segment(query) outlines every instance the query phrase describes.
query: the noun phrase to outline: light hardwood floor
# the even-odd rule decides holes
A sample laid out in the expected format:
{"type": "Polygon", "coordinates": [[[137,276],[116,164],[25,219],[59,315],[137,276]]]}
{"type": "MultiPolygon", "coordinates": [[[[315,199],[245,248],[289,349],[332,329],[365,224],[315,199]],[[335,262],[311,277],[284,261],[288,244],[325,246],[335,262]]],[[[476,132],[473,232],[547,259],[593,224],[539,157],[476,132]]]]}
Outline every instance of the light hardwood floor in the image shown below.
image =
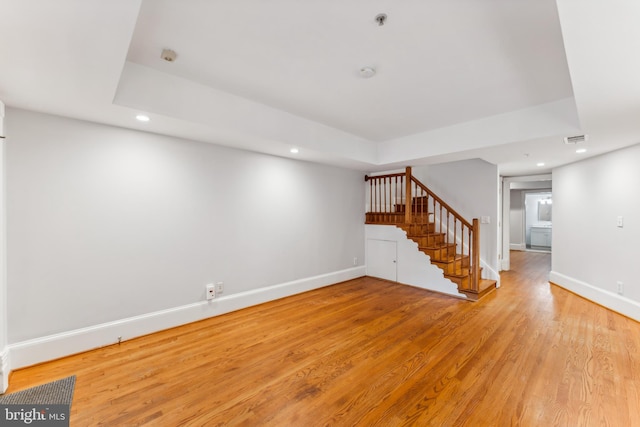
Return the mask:
{"type": "Polygon", "coordinates": [[[71,413],[71,426],[109,425],[198,426],[234,425],[255,426],[461,426],[640,426],[640,324],[547,283],[550,254],[512,252],[512,271],[502,273],[502,287],[476,304],[368,277],[354,280],[100,349],[13,372],[9,393],[74,374],[78,378],[71,413]]]}

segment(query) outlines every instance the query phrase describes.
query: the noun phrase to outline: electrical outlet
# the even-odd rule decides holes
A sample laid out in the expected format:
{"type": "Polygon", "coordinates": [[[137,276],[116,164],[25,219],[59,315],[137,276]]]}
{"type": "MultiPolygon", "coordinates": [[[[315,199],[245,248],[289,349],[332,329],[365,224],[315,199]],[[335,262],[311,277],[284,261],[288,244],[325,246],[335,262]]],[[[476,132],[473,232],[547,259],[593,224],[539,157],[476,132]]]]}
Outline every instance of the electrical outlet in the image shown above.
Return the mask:
{"type": "Polygon", "coordinates": [[[214,299],[216,296],[216,292],[215,285],[213,284],[207,284],[206,287],[206,299],[209,300],[214,299]]]}
{"type": "Polygon", "coordinates": [[[358,259],[359,258],[355,257],[353,259],[353,265],[356,266],[357,266],[358,259]]]}
{"type": "Polygon", "coordinates": [[[222,282],[217,282],[216,285],[216,293],[219,294],[223,293],[224,291],[224,283],[222,282]]]}
{"type": "Polygon", "coordinates": [[[623,282],[619,281],[617,281],[617,292],[619,295],[623,295],[624,293],[624,291],[623,282]]]}

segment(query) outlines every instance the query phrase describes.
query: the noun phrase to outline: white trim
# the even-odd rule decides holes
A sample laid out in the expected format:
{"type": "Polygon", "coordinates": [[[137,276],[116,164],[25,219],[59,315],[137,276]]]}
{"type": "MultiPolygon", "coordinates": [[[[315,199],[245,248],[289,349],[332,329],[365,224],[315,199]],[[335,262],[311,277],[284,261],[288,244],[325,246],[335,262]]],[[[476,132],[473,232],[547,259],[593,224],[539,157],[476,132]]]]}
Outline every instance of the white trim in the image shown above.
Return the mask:
{"type": "Polygon", "coordinates": [[[549,281],[582,297],[637,321],[640,321],[640,303],[624,297],[615,293],[607,291],[589,284],[554,271],[550,271],[549,281]]]}
{"type": "Polygon", "coordinates": [[[519,243],[521,244],[514,243],[510,243],[509,245],[509,249],[511,250],[524,251],[526,250],[526,243],[519,243]]]}
{"type": "Polygon", "coordinates": [[[513,177],[502,177],[502,216],[501,220],[502,234],[502,245],[500,245],[501,266],[502,271],[508,271],[510,268],[510,256],[509,252],[510,242],[510,195],[511,183],[518,182],[543,181],[547,180],[552,181],[552,174],[543,174],[541,175],[536,175],[513,177]]]}
{"type": "Polygon", "coordinates": [[[9,375],[11,371],[10,358],[10,353],[8,348],[3,348],[0,354],[0,394],[4,393],[7,390],[8,386],[9,375]]]}
{"type": "Polygon", "coordinates": [[[116,343],[121,336],[123,341],[189,323],[270,301],[364,276],[366,272],[365,265],[343,270],[222,297],[207,301],[201,301],[191,304],[97,325],[20,342],[9,345],[12,367],[16,369],[116,343]]]}
{"type": "Polygon", "coordinates": [[[500,288],[500,274],[495,269],[488,265],[485,261],[481,259],[480,262],[482,268],[484,273],[481,278],[493,280],[496,280],[496,288],[500,288]]]}
{"type": "MultiPolygon", "coordinates": [[[[7,140],[3,138],[0,141],[0,394],[7,390],[9,377],[11,371],[10,354],[7,344],[7,304],[6,275],[6,191],[5,145],[1,143],[7,140]]],[[[4,127],[5,107],[4,103],[0,100],[0,136],[4,137],[4,127]]]]}

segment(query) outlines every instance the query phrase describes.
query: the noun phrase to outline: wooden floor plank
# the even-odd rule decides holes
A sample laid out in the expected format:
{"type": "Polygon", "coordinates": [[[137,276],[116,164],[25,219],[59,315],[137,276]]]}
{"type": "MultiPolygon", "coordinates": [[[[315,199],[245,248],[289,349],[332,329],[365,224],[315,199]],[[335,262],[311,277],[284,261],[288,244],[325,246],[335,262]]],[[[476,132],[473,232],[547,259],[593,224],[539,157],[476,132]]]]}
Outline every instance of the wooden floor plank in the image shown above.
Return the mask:
{"type": "Polygon", "coordinates": [[[253,307],[74,356],[13,372],[9,392],[17,391],[70,375],[78,376],[70,420],[74,426],[181,426],[239,425],[244,426],[426,426],[581,425],[640,426],[640,324],[548,283],[550,254],[512,252],[511,271],[501,273],[501,288],[478,302],[472,303],[374,278],[362,278],[253,307]]]}

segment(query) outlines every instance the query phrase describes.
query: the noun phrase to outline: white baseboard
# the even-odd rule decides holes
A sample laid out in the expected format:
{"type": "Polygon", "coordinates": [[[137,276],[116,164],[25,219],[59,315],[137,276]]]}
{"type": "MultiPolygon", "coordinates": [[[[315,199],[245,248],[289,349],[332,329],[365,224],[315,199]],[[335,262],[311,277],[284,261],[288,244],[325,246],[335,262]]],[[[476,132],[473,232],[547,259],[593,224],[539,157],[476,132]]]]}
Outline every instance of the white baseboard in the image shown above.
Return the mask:
{"type": "Polygon", "coordinates": [[[126,340],[215,316],[311,290],[327,286],[367,275],[364,265],[352,268],[231,295],[219,297],[209,301],[204,301],[84,328],[16,343],[8,345],[11,361],[11,368],[16,369],[116,343],[119,337],[126,340]]]}
{"type": "Polygon", "coordinates": [[[8,348],[4,348],[0,350],[0,394],[4,393],[8,387],[8,383],[11,366],[9,361],[9,357],[10,353],[8,348]]]}
{"type": "Polygon", "coordinates": [[[562,274],[551,270],[549,277],[549,281],[580,296],[637,321],[640,321],[640,303],[612,292],[607,291],[589,284],[562,274]]]}
{"type": "Polygon", "coordinates": [[[510,250],[526,251],[526,244],[524,243],[516,244],[518,243],[510,243],[510,250]]]}

